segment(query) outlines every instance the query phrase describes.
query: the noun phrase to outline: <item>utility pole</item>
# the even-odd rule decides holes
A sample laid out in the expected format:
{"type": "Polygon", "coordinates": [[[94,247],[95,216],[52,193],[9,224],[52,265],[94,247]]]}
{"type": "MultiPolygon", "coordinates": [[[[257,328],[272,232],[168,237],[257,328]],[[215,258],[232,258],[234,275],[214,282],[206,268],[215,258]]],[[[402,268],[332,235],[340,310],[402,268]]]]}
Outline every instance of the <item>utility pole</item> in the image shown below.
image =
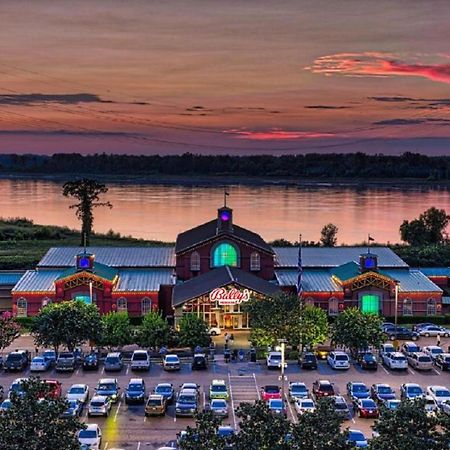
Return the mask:
{"type": "Polygon", "coordinates": [[[288,342],[284,339],[278,339],[278,343],[280,344],[281,348],[281,394],[282,400],[284,403],[285,399],[285,348],[285,344],[288,342]]]}

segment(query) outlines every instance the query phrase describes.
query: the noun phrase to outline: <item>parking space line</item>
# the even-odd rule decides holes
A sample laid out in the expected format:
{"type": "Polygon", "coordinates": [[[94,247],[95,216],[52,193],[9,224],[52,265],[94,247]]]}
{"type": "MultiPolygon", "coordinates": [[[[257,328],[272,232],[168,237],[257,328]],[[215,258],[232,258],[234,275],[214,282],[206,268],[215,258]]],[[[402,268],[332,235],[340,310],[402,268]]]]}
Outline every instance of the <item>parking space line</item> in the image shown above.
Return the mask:
{"type": "Polygon", "coordinates": [[[296,416],[295,416],[291,406],[291,402],[289,400],[287,393],[283,394],[285,395],[286,401],[294,423],[297,423],[297,419],[296,416]]]}
{"type": "Polygon", "coordinates": [[[440,373],[436,368],[433,368],[433,370],[437,375],[441,375],[441,371],[440,373]]]}
{"type": "Polygon", "coordinates": [[[104,374],[105,372],[105,370],[103,366],[102,369],[101,373],[104,374]]]}
{"type": "Polygon", "coordinates": [[[141,442],[139,441],[137,446],[137,450],[140,450],[141,444],[141,442]]]}
{"type": "Polygon", "coordinates": [[[253,376],[255,383],[255,385],[258,397],[258,400],[261,400],[260,392],[258,386],[255,373],[253,371],[253,376]]]}
{"type": "Polygon", "coordinates": [[[415,375],[415,372],[410,368],[406,369],[409,370],[407,371],[413,375],[415,375]]]}
{"type": "Polygon", "coordinates": [[[128,375],[129,371],[129,365],[127,365],[126,368],[126,375],[128,375]]]}
{"type": "Polygon", "coordinates": [[[230,395],[232,411],[233,415],[234,428],[237,429],[237,423],[235,413],[235,409],[233,397],[231,382],[231,379],[230,372],[228,372],[229,386],[230,395]]]}
{"type": "Polygon", "coordinates": [[[120,409],[121,403],[119,402],[118,406],[115,412],[114,418],[114,422],[116,422],[118,414],[120,409]]]}
{"type": "Polygon", "coordinates": [[[389,371],[385,368],[383,364],[380,364],[380,366],[385,372],[385,373],[389,375],[389,371]]]}
{"type": "Polygon", "coordinates": [[[110,442],[106,442],[104,448],[104,450],[107,450],[109,443],[110,442]]]}

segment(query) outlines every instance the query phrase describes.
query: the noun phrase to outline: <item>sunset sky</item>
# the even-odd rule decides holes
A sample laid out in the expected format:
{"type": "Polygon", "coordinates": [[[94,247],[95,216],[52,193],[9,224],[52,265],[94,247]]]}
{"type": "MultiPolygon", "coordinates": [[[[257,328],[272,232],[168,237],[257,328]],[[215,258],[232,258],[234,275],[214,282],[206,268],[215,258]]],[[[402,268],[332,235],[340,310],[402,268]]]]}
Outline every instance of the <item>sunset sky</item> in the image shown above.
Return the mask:
{"type": "Polygon", "coordinates": [[[141,154],[194,152],[246,154],[312,152],[336,152],[401,153],[408,150],[432,154],[450,154],[450,5],[448,0],[278,0],[140,0],[77,1],[55,0],[1,0],[0,8],[0,153],[108,152],[141,154]]]}

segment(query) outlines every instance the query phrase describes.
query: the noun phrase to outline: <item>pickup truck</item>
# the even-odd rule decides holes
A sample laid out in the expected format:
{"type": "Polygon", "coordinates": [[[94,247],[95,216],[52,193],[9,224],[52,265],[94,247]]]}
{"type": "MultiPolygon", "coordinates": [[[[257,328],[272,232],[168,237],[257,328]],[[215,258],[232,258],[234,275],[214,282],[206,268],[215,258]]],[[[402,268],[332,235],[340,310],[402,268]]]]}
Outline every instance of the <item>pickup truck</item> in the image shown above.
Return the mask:
{"type": "Polygon", "coordinates": [[[75,370],[76,364],[76,359],[74,353],[70,352],[63,352],[58,355],[58,357],[56,363],[56,367],[55,367],[57,372],[69,371],[73,372],[75,370]]]}

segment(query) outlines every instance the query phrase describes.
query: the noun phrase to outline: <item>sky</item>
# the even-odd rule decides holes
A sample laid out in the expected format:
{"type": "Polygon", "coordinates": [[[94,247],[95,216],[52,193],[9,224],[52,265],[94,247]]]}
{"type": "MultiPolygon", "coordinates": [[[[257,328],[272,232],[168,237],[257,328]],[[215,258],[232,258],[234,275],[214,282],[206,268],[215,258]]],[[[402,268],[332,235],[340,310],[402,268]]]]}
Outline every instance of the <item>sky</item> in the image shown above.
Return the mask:
{"type": "Polygon", "coordinates": [[[225,0],[87,0],[1,0],[0,8],[0,153],[26,153],[49,154],[62,152],[152,154],[201,153],[224,154],[274,154],[320,152],[357,152],[398,154],[408,151],[437,155],[450,154],[450,6],[448,0],[225,0]]]}

